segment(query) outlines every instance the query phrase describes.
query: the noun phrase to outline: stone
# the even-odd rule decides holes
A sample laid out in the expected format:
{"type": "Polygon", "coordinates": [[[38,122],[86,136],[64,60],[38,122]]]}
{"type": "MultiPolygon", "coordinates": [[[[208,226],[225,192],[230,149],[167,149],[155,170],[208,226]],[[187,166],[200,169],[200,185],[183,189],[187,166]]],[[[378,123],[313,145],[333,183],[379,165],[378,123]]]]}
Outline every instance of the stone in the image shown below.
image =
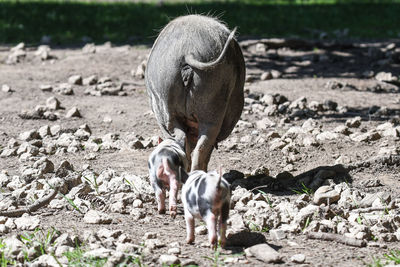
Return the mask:
{"type": "Polygon", "coordinates": [[[68,83],[60,83],[54,90],[55,92],[62,95],[73,95],[74,93],[73,88],[72,90],[72,85],[68,83]]]}
{"type": "Polygon", "coordinates": [[[6,148],[1,152],[0,157],[5,158],[3,157],[7,157],[16,156],[17,154],[16,152],[18,151],[14,148],[6,148]]]}
{"type": "Polygon", "coordinates": [[[326,131],[321,133],[316,136],[316,140],[321,141],[326,141],[335,140],[339,138],[339,135],[336,133],[328,131],[326,131]]]}
{"type": "Polygon", "coordinates": [[[93,85],[97,83],[98,79],[99,78],[95,75],[92,75],[88,77],[83,79],[82,82],[83,85],[93,85]]]}
{"type": "Polygon", "coordinates": [[[157,237],[157,233],[153,232],[149,232],[145,233],[143,238],[146,239],[156,239],[157,237]]]}
{"type": "Polygon", "coordinates": [[[353,141],[360,142],[367,142],[379,140],[381,137],[382,136],[378,133],[380,132],[372,131],[368,131],[370,132],[364,133],[358,134],[360,133],[355,134],[351,134],[350,137],[353,141]]]}
{"type": "Polygon", "coordinates": [[[75,107],[71,108],[66,114],[65,117],[68,118],[76,117],[80,118],[82,117],[77,107],[75,107]]]}
{"type": "Polygon", "coordinates": [[[174,255],[173,255],[164,254],[160,256],[158,261],[160,265],[165,266],[169,266],[176,265],[180,263],[180,261],[178,257],[174,255]]]}
{"type": "Polygon", "coordinates": [[[33,164],[33,168],[40,170],[41,173],[44,174],[50,173],[54,172],[54,165],[47,157],[43,157],[41,158],[33,164]]]}
{"type": "Polygon", "coordinates": [[[57,110],[61,108],[61,104],[59,100],[56,97],[52,96],[53,97],[49,97],[46,101],[46,107],[51,110],[57,110]]]}
{"type": "Polygon", "coordinates": [[[181,253],[181,249],[178,247],[173,247],[169,249],[168,250],[168,254],[172,254],[176,255],[181,253]]]}
{"type": "Polygon", "coordinates": [[[276,263],[281,262],[282,258],[282,256],[274,249],[267,244],[259,244],[254,246],[253,246],[246,249],[245,252],[246,256],[249,257],[253,256],[262,261],[266,263],[276,263]]]}
{"type": "Polygon", "coordinates": [[[85,215],[83,219],[85,223],[94,224],[109,224],[112,222],[112,218],[107,214],[106,213],[94,210],[89,210],[85,215]]]}
{"type": "Polygon", "coordinates": [[[277,240],[285,239],[287,235],[286,234],[282,229],[272,229],[269,231],[270,237],[271,237],[277,240]]]}
{"type": "Polygon", "coordinates": [[[3,91],[1,92],[7,93],[11,93],[12,91],[11,87],[9,85],[5,84],[3,84],[1,90],[3,91]]]}
{"type": "Polygon", "coordinates": [[[82,48],[82,52],[87,54],[92,53],[96,53],[96,47],[94,43],[88,43],[82,48]]]}
{"type": "Polygon", "coordinates": [[[264,81],[265,80],[269,80],[273,78],[272,73],[270,72],[263,72],[260,77],[260,80],[264,81]]]}
{"type": "Polygon", "coordinates": [[[198,235],[203,235],[207,234],[207,229],[206,225],[200,225],[196,227],[195,230],[195,234],[198,235]]]}
{"type": "Polygon", "coordinates": [[[255,124],[256,128],[262,130],[262,129],[266,129],[270,127],[272,127],[276,125],[275,122],[274,122],[269,119],[265,117],[266,118],[264,118],[260,120],[255,122],[255,124]]]}
{"type": "Polygon", "coordinates": [[[398,78],[391,73],[389,72],[380,72],[376,74],[375,79],[382,82],[397,82],[398,80],[398,78]]]}
{"type": "Polygon", "coordinates": [[[306,259],[306,256],[303,254],[296,254],[294,255],[290,258],[291,263],[292,262],[297,263],[304,263],[306,259]]]}
{"type": "Polygon", "coordinates": [[[360,118],[362,117],[359,116],[355,117],[356,118],[346,120],[346,121],[345,125],[350,128],[358,128],[361,124],[362,119],[360,118]]]}
{"type": "Polygon", "coordinates": [[[38,216],[31,216],[27,214],[24,214],[22,217],[18,218],[15,219],[14,222],[17,227],[18,230],[25,230],[32,231],[39,227],[40,223],[40,220],[38,216]]]}
{"type": "Polygon", "coordinates": [[[40,137],[39,133],[35,130],[30,130],[25,132],[24,132],[19,135],[19,139],[23,141],[29,141],[37,139],[41,138],[40,137]]]}
{"type": "Polygon", "coordinates": [[[142,64],[139,64],[134,75],[136,78],[143,79],[144,77],[147,64],[147,60],[145,60],[140,63],[142,64]]]}
{"type": "Polygon", "coordinates": [[[319,205],[323,203],[328,204],[332,204],[336,202],[340,199],[340,193],[336,191],[336,190],[329,186],[321,186],[315,191],[313,200],[314,204],[319,205]]]}
{"type": "Polygon", "coordinates": [[[351,133],[351,132],[348,127],[349,126],[342,125],[337,126],[334,130],[335,133],[338,133],[346,135],[350,135],[351,133]]]}
{"type": "Polygon", "coordinates": [[[74,85],[82,85],[82,79],[81,75],[73,75],[68,78],[68,83],[74,85]]]}

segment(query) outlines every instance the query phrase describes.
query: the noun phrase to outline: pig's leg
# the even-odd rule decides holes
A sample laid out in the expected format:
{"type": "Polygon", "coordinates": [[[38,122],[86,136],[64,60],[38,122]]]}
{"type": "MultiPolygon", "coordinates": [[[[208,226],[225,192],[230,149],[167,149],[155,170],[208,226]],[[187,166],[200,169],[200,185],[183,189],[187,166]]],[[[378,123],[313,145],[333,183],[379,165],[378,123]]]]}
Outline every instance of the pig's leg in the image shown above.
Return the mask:
{"type": "Polygon", "coordinates": [[[164,214],[165,212],[165,192],[161,188],[157,188],[156,192],[155,192],[158,205],[158,210],[159,214],[164,214]]]}
{"type": "Polygon", "coordinates": [[[208,232],[208,236],[210,244],[212,247],[216,247],[218,239],[217,234],[216,228],[217,224],[217,216],[211,212],[206,216],[206,218],[205,219],[207,227],[208,232]]]}
{"type": "Polygon", "coordinates": [[[170,216],[173,218],[175,218],[177,213],[177,205],[176,201],[178,192],[178,182],[176,178],[176,176],[170,178],[170,182],[169,201],[169,206],[170,216]]]}
{"type": "Polygon", "coordinates": [[[194,242],[195,238],[194,228],[195,224],[194,218],[192,214],[188,211],[186,207],[185,206],[184,212],[186,224],[187,236],[186,240],[188,244],[190,244],[194,242]]]}
{"type": "Polygon", "coordinates": [[[225,247],[226,241],[226,236],[227,222],[229,215],[229,202],[225,202],[222,206],[221,208],[220,221],[220,238],[221,246],[224,247],[225,247]]]}
{"type": "Polygon", "coordinates": [[[192,160],[191,171],[200,170],[207,171],[207,166],[213,149],[216,142],[216,138],[219,131],[219,127],[213,126],[205,126],[199,130],[200,134],[197,144],[194,150],[192,160]]]}

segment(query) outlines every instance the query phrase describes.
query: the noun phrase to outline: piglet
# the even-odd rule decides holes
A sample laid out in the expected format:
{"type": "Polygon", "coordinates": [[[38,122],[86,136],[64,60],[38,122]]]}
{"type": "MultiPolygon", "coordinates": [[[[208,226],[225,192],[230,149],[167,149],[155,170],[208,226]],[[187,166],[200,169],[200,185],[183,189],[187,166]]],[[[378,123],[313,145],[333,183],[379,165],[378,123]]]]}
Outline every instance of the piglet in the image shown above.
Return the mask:
{"type": "Polygon", "coordinates": [[[199,170],[191,172],[182,188],[182,200],[184,207],[184,213],[186,222],[187,236],[187,243],[191,243],[194,242],[195,237],[194,233],[195,217],[203,219],[206,223],[208,231],[208,236],[211,246],[215,247],[217,243],[217,221],[219,224],[221,246],[224,246],[226,242],[226,236],[225,236],[229,214],[230,202],[230,185],[226,180],[222,178],[221,172],[212,171],[207,173],[199,170]]]}
{"type": "Polygon", "coordinates": [[[188,161],[185,152],[177,142],[171,139],[166,139],[163,141],[159,138],[159,144],[155,150],[150,154],[148,162],[150,181],[155,193],[158,205],[158,212],[161,214],[165,213],[165,189],[169,189],[169,209],[171,217],[175,218],[177,211],[177,206],[176,202],[178,191],[180,184],[184,182],[182,179],[188,177],[185,171],[188,167],[188,161]]]}

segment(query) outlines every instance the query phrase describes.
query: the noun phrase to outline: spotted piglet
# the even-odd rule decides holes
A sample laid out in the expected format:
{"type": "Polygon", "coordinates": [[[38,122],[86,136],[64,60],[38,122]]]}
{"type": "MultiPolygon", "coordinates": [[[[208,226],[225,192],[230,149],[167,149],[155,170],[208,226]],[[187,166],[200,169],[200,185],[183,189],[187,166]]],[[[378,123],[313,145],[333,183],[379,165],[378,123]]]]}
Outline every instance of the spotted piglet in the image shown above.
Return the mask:
{"type": "Polygon", "coordinates": [[[188,161],[185,152],[177,142],[171,139],[166,139],[163,141],[159,139],[159,144],[155,150],[150,154],[148,163],[149,171],[150,181],[155,193],[158,205],[158,212],[161,214],[165,213],[165,189],[169,189],[169,209],[171,217],[175,218],[177,210],[177,206],[176,202],[179,186],[183,183],[187,176],[185,171],[188,167],[188,161]]]}
{"type": "Polygon", "coordinates": [[[191,243],[194,242],[195,237],[194,233],[195,217],[203,219],[206,223],[208,231],[208,235],[211,245],[215,247],[217,243],[217,225],[219,222],[220,238],[221,246],[224,246],[226,242],[226,236],[227,220],[229,216],[230,200],[230,186],[226,180],[222,178],[221,173],[218,174],[216,171],[205,172],[200,170],[191,172],[182,188],[182,200],[184,207],[184,213],[186,222],[187,236],[187,243],[191,243]]]}

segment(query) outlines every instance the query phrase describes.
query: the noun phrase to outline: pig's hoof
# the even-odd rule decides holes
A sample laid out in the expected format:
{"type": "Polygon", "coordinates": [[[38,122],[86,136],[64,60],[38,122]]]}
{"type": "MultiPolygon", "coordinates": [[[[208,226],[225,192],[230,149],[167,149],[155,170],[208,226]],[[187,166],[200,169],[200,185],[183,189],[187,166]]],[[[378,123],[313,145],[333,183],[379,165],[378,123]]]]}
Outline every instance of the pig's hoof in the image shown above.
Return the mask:
{"type": "Polygon", "coordinates": [[[157,213],[161,214],[165,214],[166,210],[165,209],[161,209],[157,211],[159,212],[157,213]]]}
{"type": "Polygon", "coordinates": [[[173,218],[175,218],[177,214],[177,207],[175,206],[171,206],[170,209],[170,216],[173,218]]]}
{"type": "Polygon", "coordinates": [[[193,244],[194,240],[194,238],[187,238],[186,240],[187,244],[193,244]]]}

